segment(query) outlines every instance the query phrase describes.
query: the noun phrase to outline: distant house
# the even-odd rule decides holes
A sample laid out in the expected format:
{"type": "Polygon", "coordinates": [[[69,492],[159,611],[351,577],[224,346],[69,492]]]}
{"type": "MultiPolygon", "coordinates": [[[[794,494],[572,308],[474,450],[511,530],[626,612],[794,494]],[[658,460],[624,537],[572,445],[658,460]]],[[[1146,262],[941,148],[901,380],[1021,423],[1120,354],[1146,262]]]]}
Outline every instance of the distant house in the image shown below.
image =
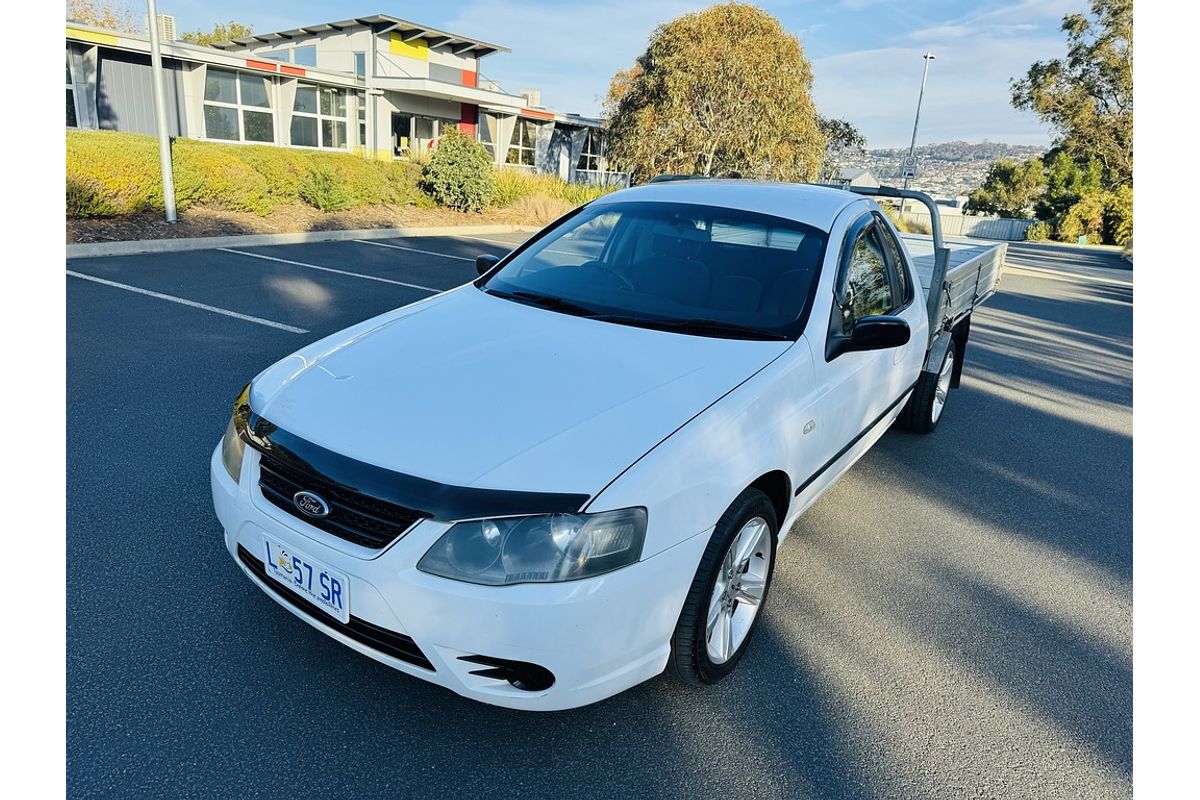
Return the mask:
{"type": "Polygon", "coordinates": [[[966,195],[959,195],[959,196],[943,198],[935,198],[935,202],[939,207],[940,213],[945,214],[949,213],[954,214],[962,214],[969,197],[966,195]]]}
{"type": "Polygon", "coordinates": [[[833,182],[839,185],[847,186],[877,188],[881,185],[879,180],[869,170],[848,167],[841,170],[835,178],[833,182]]]}

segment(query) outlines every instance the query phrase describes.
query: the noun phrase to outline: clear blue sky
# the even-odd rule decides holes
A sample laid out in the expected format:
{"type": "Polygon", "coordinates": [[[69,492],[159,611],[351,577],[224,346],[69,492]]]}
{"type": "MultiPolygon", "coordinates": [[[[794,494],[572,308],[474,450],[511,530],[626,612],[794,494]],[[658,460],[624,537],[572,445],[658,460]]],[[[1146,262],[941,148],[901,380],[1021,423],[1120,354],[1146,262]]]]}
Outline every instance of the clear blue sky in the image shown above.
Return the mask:
{"type": "MultiPolygon", "coordinates": [[[[1009,104],[1008,79],[1022,75],[1031,62],[1065,54],[1065,39],[1059,28],[1062,15],[1086,9],[1086,0],[1012,0],[996,3],[941,0],[767,0],[759,3],[801,40],[815,69],[814,95],[820,113],[849,119],[867,136],[870,147],[908,145],[922,68],[921,54],[928,48],[937,56],[931,67],[918,143],[958,139],[1003,141],[1016,144],[1047,144],[1052,136],[1031,114],[1014,111],[1009,104]]],[[[335,0],[298,0],[265,8],[233,0],[159,0],[159,11],[176,15],[179,30],[191,30],[234,18],[262,33],[381,12],[507,46],[514,52],[490,56],[482,61],[482,73],[510,91],[540,87],[545,106],[561,111],[596,114],[612,73],[633,63],[656,24],[709,4],[676,0],[592,0],[573,2],[542,0],[441,0],[432,3],[342,2],[335,0]]]]}

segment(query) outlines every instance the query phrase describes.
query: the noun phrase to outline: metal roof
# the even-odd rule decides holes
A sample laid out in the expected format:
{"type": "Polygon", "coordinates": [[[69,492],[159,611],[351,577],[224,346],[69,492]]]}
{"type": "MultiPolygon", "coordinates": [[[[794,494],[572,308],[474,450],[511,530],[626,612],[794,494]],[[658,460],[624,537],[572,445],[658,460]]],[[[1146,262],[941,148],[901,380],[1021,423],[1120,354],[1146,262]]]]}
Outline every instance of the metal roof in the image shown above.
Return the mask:
{"type": "Polygon", "coordinates": [[[385,14],[374,15],[313,25],[272,33],[256,34],[226,42],[216,43],[212,46],[226,50],[231,50],[262,43],[271,44],[354,27],[379,27],[377,32],[399,31],[405,40],[421,38],[426,40],[431,47],[446,45],[456,55],[471,54],[479,58],[498,52],[512,52],[507,47],[447,32],[385,14]]]}

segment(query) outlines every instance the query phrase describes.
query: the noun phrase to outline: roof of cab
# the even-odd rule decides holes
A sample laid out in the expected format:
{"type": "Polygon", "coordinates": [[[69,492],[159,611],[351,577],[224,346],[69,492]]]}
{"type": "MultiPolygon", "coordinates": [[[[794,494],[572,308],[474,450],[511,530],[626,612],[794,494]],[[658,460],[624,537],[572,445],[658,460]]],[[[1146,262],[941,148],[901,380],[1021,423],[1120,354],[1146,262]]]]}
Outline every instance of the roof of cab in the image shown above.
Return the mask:
{"type": "Polygon", "coordinates": [[[831,228],[838,214],[849,205],[866,199],[860,195],[833,187],[809,184],[768,182],[736,179],[694,179],[650,183],[614,192],[597,199],[596,204],[631,201],[690,203],[761,213],[793,220],[827,231],[831,228]]]}

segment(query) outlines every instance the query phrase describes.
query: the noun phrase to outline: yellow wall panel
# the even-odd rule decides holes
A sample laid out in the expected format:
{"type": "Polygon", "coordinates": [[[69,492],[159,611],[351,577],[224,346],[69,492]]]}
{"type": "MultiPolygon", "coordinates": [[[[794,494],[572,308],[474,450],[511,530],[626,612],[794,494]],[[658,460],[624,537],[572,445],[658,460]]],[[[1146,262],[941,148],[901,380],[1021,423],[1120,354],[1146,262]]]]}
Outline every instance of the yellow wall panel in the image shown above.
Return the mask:
{"type": "Polygon", "coordinates": [[[66,32],[67,38],[103,44],[115,45],[118,41],[118,36],[75,28],[67,27],[66,32]]]}
{"type": "Polygon", "coordinates": [[[419,60],[428,61],[429,55],[429,49],[427,41],[423,39],[415,39],[407,42],[402,39],[399,32],[390,32],[389,50],[391,54],[398,55],[419,60]]]}

